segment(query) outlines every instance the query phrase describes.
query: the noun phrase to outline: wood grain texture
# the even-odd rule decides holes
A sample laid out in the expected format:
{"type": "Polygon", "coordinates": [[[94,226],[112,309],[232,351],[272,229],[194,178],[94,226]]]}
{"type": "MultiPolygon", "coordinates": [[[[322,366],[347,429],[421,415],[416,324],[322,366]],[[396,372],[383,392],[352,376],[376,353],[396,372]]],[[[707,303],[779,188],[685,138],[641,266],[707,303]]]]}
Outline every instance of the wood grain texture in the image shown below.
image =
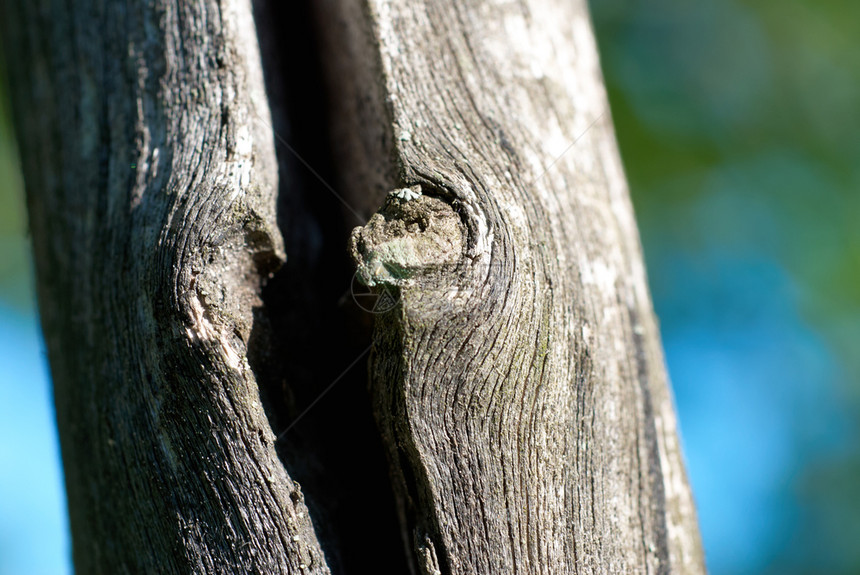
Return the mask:
{"type": "Polygon", "coordinates": [[[157,0],[150,2],[10,0],[3,3],[3,22],[37,269],[40,311],[51,364],[69,504],[75,566],[78,573],[329,573],[300,492],[275,454],[274,439],[246,358],[261,279],[279,265],[284,256],[274,211],[278,175],[250,3],[245,0],[157,0]]]}
{"type": "MultiPolygon", "coordinates": [[[[353,233],[351,247],[362,278],[398,298],[399,305],[377,318],[370,369],[374,408],[388,453],[411,570],[421,574],[702,573],[704,568],[693,503],[681,459],[675,418],[630,201],[612,129],[590,22],[583,0],[315,0],[340,177],[335,188],[370,223],[353,233]],[[390,190],[419,185],[422,195],[386,198],[390,190]]],[[[301,491],[279,460],[248,355],[268,373],[277,359],[252,350],[254,342],[273,337],[257,321],[260,283],[284,260],[275,214],[278,172],[250,5],[247,0],[119,1],[2,0],[2,19],[27,190],[43,327],[50,356],[72,524],[75,565],[79,573],[329,573],[301,491]]],[[[293,245],[316,243],[303,229],[335,229],[291,214],[293,245]]],[[[328,501],[329,508],[351,508],[350,525],[374,524],[365,507],[328,501]]],[[[373,552],[352,550],[342,565],[361,565],[373,552]]],[[[360,492],[340,486],[318,494],[360,492]]],[[[314,289],[305,277],[294,293],[314,289]]],[[[393,555],[386,538],[377,553],[393,555]]]]}
{"type": "Polygon", "coordinates": [[[325,35],[341,181],[350,201],[368,216],[384,203],[388,190],[419,185],[438,211],[438,202],[460,217],[464,241],[457,244],[448,226],[412,226],[422,216],[401,211],[410,221],[398,227],[388,207],[353,238],[353,251],[360,271],[401,303],[378,318],[370,371],[378,420],[387,445],[413,570],[421,574],[703,573],[704,565],[694,509],[677,437],[676,423],[631,204],[613,132],[592,29],[584,0],[375,0],[326,0],[318,3],[318,18],[325,35]],[[416,245],[462,245],[457,261],[441,263],[433,250],[424,258],[416,245]]]}

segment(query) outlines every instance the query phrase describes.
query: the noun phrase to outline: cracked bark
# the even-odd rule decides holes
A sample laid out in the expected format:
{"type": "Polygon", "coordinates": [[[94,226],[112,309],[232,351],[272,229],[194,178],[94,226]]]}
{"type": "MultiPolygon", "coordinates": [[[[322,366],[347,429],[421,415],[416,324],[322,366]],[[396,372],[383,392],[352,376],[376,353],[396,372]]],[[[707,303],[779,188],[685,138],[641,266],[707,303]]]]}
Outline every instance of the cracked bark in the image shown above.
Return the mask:
{"type": "MultiPolygon", "coordinates": [[[[701,573],[704,569],[693,504],[682,463],[674,414],[630,202],[610,122],[594,41],[584,1],[320,0],[312,4],[327,92],[337,191],[370,223],[352,234],[351,251],[364,281],[397,295],[398,305],[376,318],[369,373],[372,404],[387,451],[408,560],[413,573],[701,573]]],[[[315,313],[328,305],[313,282],[333,280],[316,233],[343,247],[349,232],[333,209],[319,209],[281,157],[280,189],[290,261],[279,288],[260,298],[261,285],[284,261],[283,241],[275,217],[279,172],[250,3],[242,0],[133,3],[4,0],[3,25],[38,277],[39,303],[54,383],[77,572],[309,573],[395,571],[400,540],[365,532],[369,510],[386,506],[379,469],[355,470],[356,441],[370,445],[357,398],[319,407],[355,433],[320,421],[276,447],[275,432],[332,379],[314,377],[301,358],[302,301],[315,313]],[[283,379],[288,400],[276,396],[283,379]]],[[[332,355],[343,361],[363,345],[359,328],[332,355]]]]}

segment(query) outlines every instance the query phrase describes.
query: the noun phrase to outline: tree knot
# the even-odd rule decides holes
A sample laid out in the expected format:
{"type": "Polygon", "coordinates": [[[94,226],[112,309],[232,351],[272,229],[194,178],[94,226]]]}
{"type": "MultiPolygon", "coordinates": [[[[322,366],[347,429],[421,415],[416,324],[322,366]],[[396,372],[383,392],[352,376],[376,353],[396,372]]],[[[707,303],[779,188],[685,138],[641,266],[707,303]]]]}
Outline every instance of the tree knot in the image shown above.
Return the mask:
{"type": "Polygon", "coordinates": [[[445,267],[456,265],[463,256],[465,245],[465,227],[460,217],[451,204],[440,198],[423,193],[420,185],[399,189],[389,193],[382,208],[372,216],[366,225],[353,229],[350,240],[350,252],[358,268],[358,279],[369,286],[382,284],[397,286],[411,285],[418,277],[445,267]]]}

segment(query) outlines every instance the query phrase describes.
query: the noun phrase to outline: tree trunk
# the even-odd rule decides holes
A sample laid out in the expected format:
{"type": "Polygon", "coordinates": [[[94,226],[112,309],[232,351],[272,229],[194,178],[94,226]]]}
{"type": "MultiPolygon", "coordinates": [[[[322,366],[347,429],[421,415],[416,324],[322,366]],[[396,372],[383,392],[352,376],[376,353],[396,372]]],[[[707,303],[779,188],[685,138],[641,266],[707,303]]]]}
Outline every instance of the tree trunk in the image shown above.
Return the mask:
{"type": "Polygon", "coordinates": [[[281,464],[246,355],[260,282],[284,257],[275,219],[277,168],[250,4],[243,1],[68,2],[21,0],[6,2],[5,31],[37,269],[40,311],[50,359],[66,481],[76,570],[80,573],[329,573],[300,491],[281,464]]]}
{"type": "Polygon", "coordinates": [[[318,292],[343,273],[314,242],[321,229],[327,246],[347,244],[342,222],[364,223],[348,241],[360,278],[389,304],[376,309],[369,374],[372,406],[387,454],[408,565],[416,574],[702,573],[704,562],[634,218],[613,132],[585,1],[525,0],[510,3],[475,0],[317,0],[309,11],[292,11],[289,36],[316,25],[315,48],[285,55],[272,3],[255,4],[267,78],[265,84],[251,5],[243,0],[132,3],[5,0],[3,19],[37,268],[40,310],[52,368],[77,570],[81,573],[172,572],[275,573],[394,572],[400,564],[395,538],[367,532],[376,507],[385,521],[388,492],[367,423],[371,402],[358,399],[314,408],[329,415],[290,436],[302,409],[333,384],[319,355],[346,366],[362,350],[360,321],[352,331],[311,326],[330,305],[318,292]],[[305,158],[286,142],[277,160],[269,100],[278,130],[292,143],[303,134],[297,100],[319,107],[331,133],[333,167],[322,204],[296,169],[305,158]],[[289,63],[311,55],[326,77],[325,97],[303,99],[312,88],[289,63]],[[280,220],[291,261],[261,296],[261,287],[284,260],[280,220]],[[325,349],[302,359],[303,339],[325,349]],[[366,449],[357,465],[349,456],[357,449],[366,449]],[[311,496],[310,510],[294,476],[311,496]]]}

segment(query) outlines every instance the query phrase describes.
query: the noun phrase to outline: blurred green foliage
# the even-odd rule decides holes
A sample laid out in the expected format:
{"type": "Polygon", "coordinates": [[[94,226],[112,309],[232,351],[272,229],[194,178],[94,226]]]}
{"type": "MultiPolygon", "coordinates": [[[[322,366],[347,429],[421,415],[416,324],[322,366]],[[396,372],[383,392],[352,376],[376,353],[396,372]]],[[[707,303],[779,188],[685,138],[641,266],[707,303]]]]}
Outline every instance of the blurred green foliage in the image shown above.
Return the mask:
{"type": "Polygon", "coordinates": [[[0,299],[22,309],[31,305],[34,299],[31,294],[29,242],[25,236],[26,228],[26,220],[23,193],[23,188],[11,120],[10,107],[6,90],[4,61],[0,52],[0,299]]]}
{"type": "Polygon", "coordinates": [[[633,3],[616,0],[593,0],[592,5],[616,125],[643,233],[675,238],[696,252],[718,244],[724,249],[763,251],[778,259],[802,288],[803,306],[810,319],[823,330],[857,378],[860,354],[854,353],[860,332],[856,320],[860,305],[860,143],[860,66],[856,65],[860,48],[860,3],[844,0],[756,0],[744,2],[717,0],[689,3],[673,0],[649,0],[633,3]],[[710,209],[716,218],[700,218],[695,212],[710,209]],[[732,212],[734,219],[721,217],[732,212]]]}

